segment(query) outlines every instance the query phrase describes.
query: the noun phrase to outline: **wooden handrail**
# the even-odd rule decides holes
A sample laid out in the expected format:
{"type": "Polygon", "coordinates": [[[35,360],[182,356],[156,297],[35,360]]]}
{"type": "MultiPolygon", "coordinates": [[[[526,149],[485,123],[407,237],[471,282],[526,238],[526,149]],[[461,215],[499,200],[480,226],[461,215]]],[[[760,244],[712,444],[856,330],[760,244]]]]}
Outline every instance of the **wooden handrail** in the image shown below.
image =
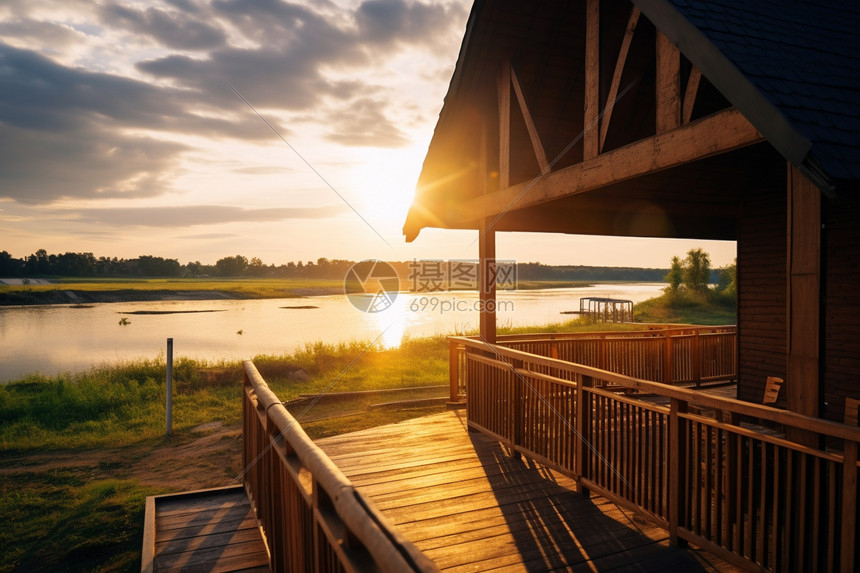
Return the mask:
{"type": "MultiPolygon", "coordinates": [[[[251,450],[245,452],[245,483],[268,540],[288,537],[301,547],[313,544],[314,559],[319,564],[326,563],[319,556],[324,550],[334,554],[347,570],[418,571],[437,571],[435,564],[403,537],[396,530],[352,484],[330,459],[306,434],[300,425],[270,389],[252,362],[245,360],[244,365],[245,443],[251,450]],[[273,473],[272,463],[279,464],[296,480],[306,482],[296,484],[299,490],[307,493],[307,473],[311,480],[311,511],[314,521],[330,538],[327,549],[318,545],[323,542],[312,527],[301,531],[282,531],[291,520],[283,491],[266,491],[270,484],[262,482],[273,473]],[[254,445],[252,436],[266,435],[254,445]],[[370,559],[353,557],[366,552],[370,559]],[[255,420],[247,419],[252,410],[255,420]],[[247,426],[257,424],[257,431],[247,426]],[[276,456],[267,455],[271,449],[276,456]]],[[[292,570],[287,559],[272,564],[275,570],[292,570]]],[[[291,553],[295,548],[281,548],[278,554],[291,553]]],[[[321,564],[318,570],[326,570],[321,564]]]]}
{"type": "Polygon", "coordinates": [[[469,428],[484,432],[506,444],[514,456],[524,455],[572,476],[584,494],[597,493],[667,530],[672,544],[695,543],[738,565],[758,570],[809,569],[853,571],[856,558],[855,540],[858,460],[857,456],[860,428],[853,426],[638,378],[464,337],[453,337],[450,343],[463,349],[469,428]],[[762,426],[739,421],[750,416],[765,424],[799,427],[826,437],[827,449],[795,443],[762,426]],[[653,396],[667,399],[669,404],[652,402],[653,396]]]}
{"type": "MultiPolygon", "coordinates": [[[[567,333],[540,333],[505,335],[498,337],[497,343],[502,346],[548,357],[558,358],[642,379],[670,384],[694,384],[698,387],[701,383],[737,379],[736,327],[732,325],[717,326],[642,325],[644,329],[632,331],[602,331],[567,333]],[[633,348],[628,345],[640,345],[633,348]]],[[[464,346],[459,342],[464,339],[480,341],[478,336],[450,337],[450,372],[451,402],[461,401],[464,394],[462,363],[464,346]]]]}
{"type": "Polygon", "coordinates": [[[641,392],[689,402],[697,405],[802,428],[833,437],[855,441],[860,441],[860,427],[852,426],[819,418],[810,417],[789,411],[730,398],[722,397],[684,388],[626,376],[597,368],[572,363],[491,344],[465,337],[449,337],[465,346],[508,358],[545,366],[584,376],[588,376],[641,392]]]}

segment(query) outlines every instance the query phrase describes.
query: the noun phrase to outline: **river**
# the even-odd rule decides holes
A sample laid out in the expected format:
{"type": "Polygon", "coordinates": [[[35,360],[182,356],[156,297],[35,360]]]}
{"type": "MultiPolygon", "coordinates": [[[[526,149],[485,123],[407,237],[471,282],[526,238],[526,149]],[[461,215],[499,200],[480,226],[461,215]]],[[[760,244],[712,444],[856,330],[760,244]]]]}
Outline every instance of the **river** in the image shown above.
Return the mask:
{"type": "MultiPolygon", "coordinates": [[[[334,343],[354,340],[375,342],[387,347],[397,346],[403,338],[458,333],[478,328],[477,292],[459,291],[423,294],[400,293],[391,307],[379,313],[366,313],[355,309],[343,294],[293,299],[131,302],[82,305],[20,306],[0,307],[0,382],[6,382],[35,372],[48,375],[86,370],[100,364],[163,356],[167,337],[174,338],[174,355],[217,361],[250,358],[257,355],[290,353],[308,343],[319,341],[334,343]]],[[[635,303],[659,295],[665,284],[637,283],[633,284],[599,284],[582,288],[506,291],[498,292],[497,322],[502,326],[520,326],[560,322],[572,317],[560,313],[579,309],[579,297],[607,297],[631,300],[635,303]]]]}

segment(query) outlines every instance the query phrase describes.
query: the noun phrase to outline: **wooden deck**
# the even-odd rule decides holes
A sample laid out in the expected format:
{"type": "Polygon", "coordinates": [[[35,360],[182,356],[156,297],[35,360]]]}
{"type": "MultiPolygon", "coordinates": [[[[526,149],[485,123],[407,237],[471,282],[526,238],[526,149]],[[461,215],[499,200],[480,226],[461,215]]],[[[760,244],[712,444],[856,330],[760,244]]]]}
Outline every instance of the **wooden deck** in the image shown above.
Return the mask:
{"type": "Polygon", "coordinates": [[[599,571],[618,569],[645,571],[733,571],[738,569],[711,554],[693,549],[686,550],[668,545],[668,533],[596,495],[589,500],[577,493],[572,479],[531,461],[512,458],[497,441],[478,433],[467,431],[464,411],[455,411],[316,441],[361,492],[367,495],[400,532],[445,571],[486,571],[500,569],[516,571],[582,570],[599,571]]]}
{"type": "Polygon", "coordinates": [[[147,498],[142,571],[163,572],[169,571],[252,572],[269,572],[269,556],[245,490],[242,486],[231,487],[147,498]]]}

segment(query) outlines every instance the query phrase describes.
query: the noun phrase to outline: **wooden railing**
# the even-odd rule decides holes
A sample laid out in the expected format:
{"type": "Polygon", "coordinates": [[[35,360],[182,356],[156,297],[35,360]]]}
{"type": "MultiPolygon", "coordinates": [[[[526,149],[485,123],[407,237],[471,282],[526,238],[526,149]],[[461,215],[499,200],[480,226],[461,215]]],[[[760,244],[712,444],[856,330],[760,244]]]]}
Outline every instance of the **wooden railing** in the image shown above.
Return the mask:
{"type": "Polygon", "coordinates": [[[244,482],[267,542],[273,571],[437,571],[436,566],[410,543],[400,536],[310,439],[266,384],[251,361],[244,362],[243,404],[243,448],[244,482]]]}
{"type": "Polygon", "coordinates": [[[668,530],[673,543],[693,542],[743,567],[754,569],[852,572],[856,561],[857,457],[860,428],[619,374],[467,338],[456,339],[463,348],[463,373],[467,387],[468,426],[496,437],[518,455],[528,455],[576,478],[583,492],[594,491],[668,530]],[[801,445],[782,438],[776,428],[798,428],[817,433],[825,449],[801,445]]]}
{"type": "MultiPolygon", "coordinates": [[[[671,384],[696,384],[726,380],[737,380],[737,335],[735,326],[700,327],[654,326],[647,329],[632,331],[567,333],[549,333],[499,336],[497,340],[500,346],[597,368],[646,380],[671,384]]],[[[449,337],[450,400],[455,403],[463,398],[465,391],[463,374],[464,354],[463,337],[449,337]]],[[[478,341],[480,337],[466,337],[478,341]]]]}

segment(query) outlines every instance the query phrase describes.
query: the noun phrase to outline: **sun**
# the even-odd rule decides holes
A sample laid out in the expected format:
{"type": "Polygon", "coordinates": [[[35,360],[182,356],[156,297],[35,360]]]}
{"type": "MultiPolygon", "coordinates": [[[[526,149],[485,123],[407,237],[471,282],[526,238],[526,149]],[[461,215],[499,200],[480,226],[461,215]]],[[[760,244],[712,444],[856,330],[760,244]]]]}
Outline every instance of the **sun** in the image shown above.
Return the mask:
{"type": "Polygon", "coordinates": [[[416,184],[427,148],[414,146],[400,149],[368,149],[363,152],[359,164],[354,171],[354,179],[351,186],[358,199],[356,207],[362,215],[377,229],[395,230],[398,235],[412,201],[416,184]]]}

